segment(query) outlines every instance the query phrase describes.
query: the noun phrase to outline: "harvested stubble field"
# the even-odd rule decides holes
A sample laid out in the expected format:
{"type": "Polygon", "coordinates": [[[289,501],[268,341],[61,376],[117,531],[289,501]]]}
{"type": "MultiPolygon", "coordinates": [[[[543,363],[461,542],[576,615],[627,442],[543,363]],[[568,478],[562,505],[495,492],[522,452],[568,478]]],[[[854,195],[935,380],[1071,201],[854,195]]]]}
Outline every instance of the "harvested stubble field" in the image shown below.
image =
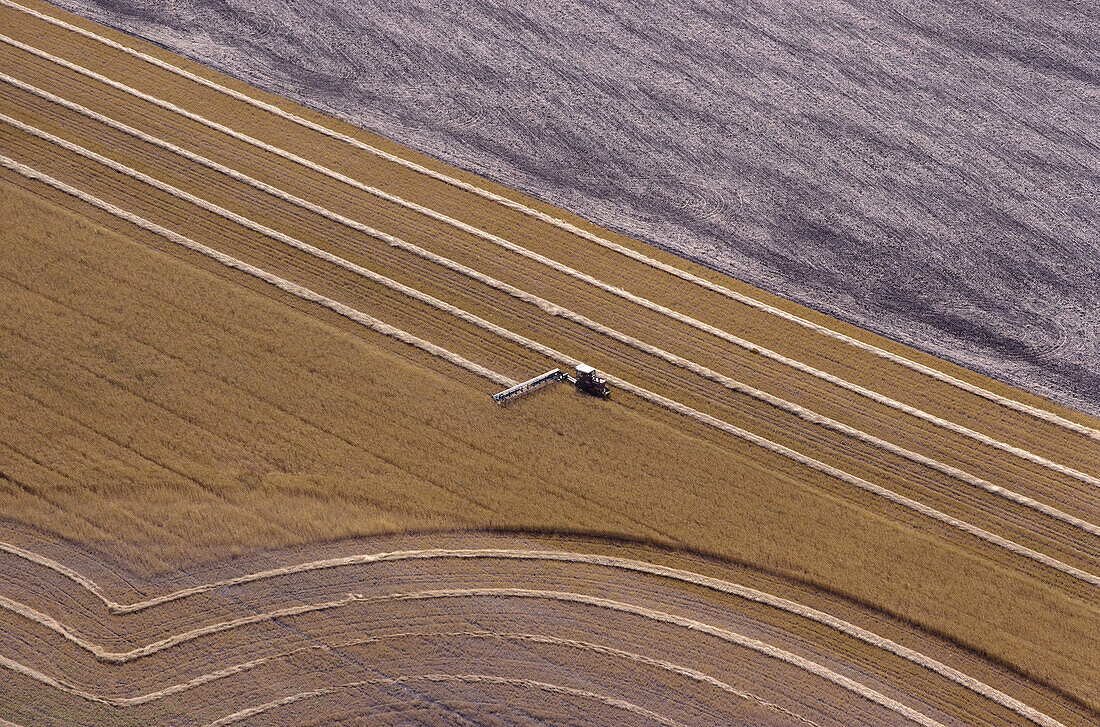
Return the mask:
{"type": "Polygon", "coordinates": [[[507,697],[521,710],[538,709],[554,723],[570,723],[568,705],[582,708],[592,721],[631,724],[636,713],[600,700],[605,696],[663,716],[666,724],[797,724],[906,723],[892,707],[905,703],[936,722],[1016,724],[1022,707],[1008,693],[1061,718],[1089,719],[1087,710],[1055,702],[1027,680],[905,622],[782,576],[649,546],[578,538],[442,534],[363,539],[265,553],[183,576],[145,578],[110,570],[70,545],[34,538],[35,549],[85,561],[81,576],[101,584],[105,593],[141,610],[109,616],[100,598],[68,577],[8,552],[5,567],[28,574],[11,596],[66,615],[70,639],[32,623],[8,653],[33,670],[64,670],[90,693],[129,701],[124,707],[68,698],[28,679],[17,685],[31,707],[66,703],[71,715],[92,724],[124,716],[173,724],[202,723],[289,695],[323,691],[297,707],[264,710],[262,724],[309,724],[304,717],[360,709],[385,723],[387,697],[413,710],[430,706],[437,715],[419,715],[424,723],[452,722],[461,713],[481,725],[493,713],[496,689],[485,687],[463,707],[464,690],[438,689],[449,681],[403,684],[396,695],[356,682],[434,674],[523,681],[521,693],[507,697]],[[71,640],[74,635],[116,653],[144,647],[139,658],[122,656],[108,669],[71,640]],[[980,697],[947,666],[952,664],[980,682],[993,699],[980,697]],[[534,683],[572,690],[562,705],[534,683]],[[141,603],[139,593],[147,589],[179,598],[141,603]],[[807,680],[801,670],[812,661],[819,678],[807,680]],[[250,622],[218,626],[246,613],[250,622]],[[189,633],[173,642],[157,644],[156,639],[189,633]],[[344,691],[367,689],[358,699],[344,691]]]}
{"type": "MultiPolygon", "coordinates": [[[[5,3],[0,6],[0,148],[4,157],[2,211],[2,485],[10,543],[32,537],[15,523],[94,549],[93,571],[107,559],[123,574],[174,573],[206,583],[228,556],[295,544],[301,560],[311,560],[309,544],[354,536],[458,529],[587,533],[708,553],[808,587],[806,598],[846,597],[863,619],[900,618],[915,625],[905,637],[926,654],[938,634],[972,670],[992,673],[1009,693],[1064,724],[1094,721],[1100,698],[1097,513],[1097,422],[806,311],[628,240],[82,21],[71,21],[301,116],[265,109],[5,3]],[[612,372],[620,386],[612,402],[589,401],[561,387],[500,410],[486,396],[504,380],[520,379],[576,357],[612,372]],[[342,304],[469,360],[466,369],[330,311],[342,304]],[[255,278],[257,271],[311,289],[334,304],[323,308],[255,278]],[[182,246],[179,234],[250,266],[251,276],[182,246]],[[350,137],[319,133],[316,122],[350,137]]],[[[281,619],[229,630],[109,667],[13,603],[47,614],[109,650],[124,651],[249,614],[342,599],[365,586],[338,586],[325,569],[312,585],[291,581],[198,608],[188,599],[156,607],[172,612],[110,616],[62,581],[13,598],[2,613],[14,660],[87,690],[118,696],[121,682],[152,691],[254,658],[288,632],[281,619]]],[[[259,679],[212,680],[147,707],[123,706],[84,720],[170,720],[199,703],[219,706],[198,722],[289,694],[366,680],[379,657],[342,658],[336,673],[296,665],[260,694],[259,679]]],[[[557,692],[501,674],[477,681],[374,682],[345,688],[366,706],[413,692],[428,700],[502,690],[489,701],[593,699],[621,719],[655,718],[599,699],[617,691],[557,692]]],[[[801,685],[778,700],[811,708],[817,722],[914,718],[827,680],[776,674],[762,681],[801,685]]],[[[95,703],[9,668],[2,675],[25,699],[5,707],[34,725],[95,703]]],[[[940,699],[917,675],[874,661],[848,674],[913,700],[940,699]]],[[[323,631],[312,645],[348,639],[366,603],[353,602],[296,615],[323,631]]],[[[949,723],[986,715],[973,691],[917,708],[949,723]]],[[[502,575],[474,568],[467,587],[544,587],[552,575],[502,575]]],[[[286,708],[286,721],[353,703],[337,692],[304,697],[286,708]]],[[[410,576],[429,589],[449,588],[464,571],[417,567],[410,576]]],[[[741,672],[805,668],[755,653],[741,672]]],[[[706,595],[711,620],[747,618],[744,603],[723,610],[706,595]]],[[[15,556],[5,583],[17,594],[29,561],[15,556]]],[[[822,648],[804,657],[823,664],[845,648],[825,637],[822,648]]],[[[658,659],[680,636],[668,635],[641,652],[658,659]]],[[[169,590],[161,580],[136,589],[134,601],[169,590]]],[[[550,598],[563,614],[595,606],[550,598]]],[[[470,594],[497,605],[529,597],[470,594]]],[[[373,605],[373,615],[426,607],[373,605]]],[[[1036,720],[1010,710],[987,720],[1036,720]]],[[[416,676],[392,663],[379,674],[416,676]]]]}

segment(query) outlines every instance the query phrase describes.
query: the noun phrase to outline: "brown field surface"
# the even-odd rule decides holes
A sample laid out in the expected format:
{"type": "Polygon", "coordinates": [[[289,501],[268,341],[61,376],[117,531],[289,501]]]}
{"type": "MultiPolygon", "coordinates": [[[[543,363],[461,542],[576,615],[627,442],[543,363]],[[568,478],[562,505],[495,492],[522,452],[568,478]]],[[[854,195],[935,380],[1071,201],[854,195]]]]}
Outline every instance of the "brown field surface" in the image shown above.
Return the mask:
{"type": "MultiPolygon", "coordinates": [[[[1068,725],[1095,723],[1100,705],[1100,529],[1100,440],[1054,418],[1098,429],[1097,421],[773,297],[109,31],[40,4],[26,3],[348,136],[577,226],[555,224],[304,126],[0,3],[0,122],[0,275],[0,510],[4,542],[40,552],[91,577],[121,604],[286,563],[448,541],[631,554],[649,562],[678,559],[843,617],[947,663],[1068,725]],[[562,383],[501,409],[489,399],[499,384],[181,246],[148,226],[157,225],[368,315],[515,381],[580,358],[650,395],[616,389],[610,401],[587,400],[562,383]],[[742,294],[992,392],[984,397],[735,299],[742,294]],[[97,207],[17,171],[18,163],[103,201],[97,207]],[[599,535],[608,542],[487,535],[491,532],[599,535]],[[734,292],[725,295],[661,267],[669,265],[734,292]],[[108,203],[148,221],[141,227],[103,209],[108,203]],[[999,395],[1049,413],[1040,416],[993,401],[999,395]]],[[[1036,722],[877,647],[769,609],[632,574],[620,581],[589,565],[496,561],[415,561],[386,590],[372,573],[327,569],[233,587],[118,615],[75,582],[9,551],[1,554],[0,656],[92,693],[126,697],[198,679],[195,685],[140,705],[111,707],[5,667],[0,715],[22,724],[201,723],[294,693],[302,698],[250,718],[256,724],[354,720],[489,721],[505,702],[529,720],[576,721],[589,707],[614,722],[713,724],[748,719],[768,724],[805,723],[775,705],[796,703],[813,724],[910,722],[913,718],[795,665],[708,633],[575,599],[467,592],[484,587],[586,594],[719,625],[832,669],[943,724],[1036,722]],[[88,645],[121,652],[241,617],[301,606],[311,610],[218,630],[107,667],[88,645]],[[690,666],[729,686],[751,672],[772,692],[757,701],[653,663],[655,658],[690,666]],[[466,589],[463,595],[370,600],[403,590],[466,589]],[[531,623],[553,625],[554,644],[514,636],[531,623]],[[349,645],[356,635],[400,632],[403,620],[423,628],[385,640],[349,645]],[[237,674],[204,681],[216,669],[278,655],[237,674]],[[55,629],[12,602],[57,620],[55,629]],[[482,662],[490,671],[455,671],[482,662]]]]}
{"type": "Polygon", "coordinates": [[[24,700],[11,717],[25,719],[54,711],[77,723],[202,724],[291,695],[304,695],[299,703],[269,707],[257,724],[333,723],[341,712],[384,724],[392,703],[419,715],[416,724],[450,723],[463,717],[478,724],[512,720],[532,708],[554,723],[572,723],[570,710],[580,709],[586,723],[653,724],[652,720],[595,699],[609,695],[678,724],[907,724],[896,712],[826,678],[810,677],[793,661],[808,660],[832,674],[854,678],[881,698],[905,705],[942,723],[1020,724],[1020,715],[901,655],[912,647],[944,669],[950,666],[1067,724],[1087,724],[1092,714],[1007,669],[908,623],[813,586],[756,568],[636,543],[568,537],[442,533],[353,539],[242,556],[232,562],[150,577],[108,566],[100,555],[25,531],[14,534],[41,553],[62,555],[111,597],[133,605],[149,592],[164,596],[227,578],[269,573],[252,581],[218,586],[121,614],[108,614],[100,598],[54,571],[4,554],[3,568],[17,578],[8,596],[67,623],[68,637],[26,618],[6,655],[39,672],[63,672],[89,694],[135,701],[122,707],[75,698],[31,680],[0,674],[24,700]],[[432,680],[399,685],[361,682],[429,674],[478,676],[525,681],[525,685],[478,682],[478,689],[432,680]],[[824,612],[841,624],[873,631],[886,649],[821,620],[824,612]],[[131,653],[105,668],[89,649],[131,653]],[[563,701],[533,683],[573,689],[563,701]],[[355,556],[390,553],[384,560],[354,561],[355,556]],[[246,615],[250,621],[220,626],[246,615]],[[93,643],[81,648],[73,635],[93,643]],[[172,644],[157,640],[181,634],[172,644]]]}

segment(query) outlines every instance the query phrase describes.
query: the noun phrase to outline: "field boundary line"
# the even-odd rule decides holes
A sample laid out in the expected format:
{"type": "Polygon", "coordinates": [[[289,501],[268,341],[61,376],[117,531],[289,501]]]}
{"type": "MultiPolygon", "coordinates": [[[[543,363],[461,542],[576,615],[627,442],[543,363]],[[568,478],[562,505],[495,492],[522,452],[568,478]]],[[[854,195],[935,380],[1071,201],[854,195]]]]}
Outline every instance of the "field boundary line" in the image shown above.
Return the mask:
{"type": "MultiPolygon", "coordinates": [[[[565,319],[718,384],[729,390],[746,395],[794,415],[803,420],[850,437],[1067,524],[1089,534],[1100,537],[1100,527],[1021,494],[977,477],[961,469],[920,454],[743,383],[699,364],[594,321],[571,310],[396,237],[335,213],[193,153],[175,147],[182,155],[262,191],[326,217],[468,277],[534,306],[549,315],[565,319]]],[[[0,121],[67,149],[282,243],[460,317],[470,314],[452,305],[226,209],[78,145],[0,113],[0,121]]]]}
{"type": "Polygon", "coordinates": [[[1100,441],[1100,430],[1069,420],[1050,411],[1003,396],[916,361],[883,349],[748,296],[609,240],[570,223],[503,196],[390,153],[352,137],[210,80],[167,62],[60,19],[8,0],[0,0],[2,4],[120,51],[160,68],[329,137],[340,141],[429,177],[472,193],[569,232],[620,254],[731,299],[857,348],[1004,406],[1100,441]]]}
{"type": "MultiPolygon", "coordinates": [[[[1100,577],[1002,537],[820,461],[814,458],[614,376],[608,375],[609,382],[641,398],[734,435],[872,493],[945,523],[1016,554],[1043,564],[1091,585],[1100,586],[1100,577]]],[[[109,167],[127,169],[125,173],[159,188],[176,190],[173,194],[205,208],[222,210],[218,214],[256,231],[266,230],[265,235],[429,305],[551,359],[572,367],[578,364],[579,360],[516,333],[427,294],[283,234],[189,194],[72,143],[0,114],[1,119],[32,134],[53,140],[62,147],[97,160],[109,167]]],[[[329,303],[325,307],[338,306],[375,322],[367,325],[387,325],[346,306],[195,242],[188,242],[256,271],[255,276],[265,275],[306,292],[329,303]]],[[[430,346],[436,355],[451,354],[456,364],[489,378],[501,375],[396,328],[386,327],[419,342],[418,347],[430,346]]],[[[12,160],[6,161],[30,169],[12,160]]]]}
{"type": "MultiPolygon", "coordinates": [[[[510,241],[393,194],[365,184],[290,152],[264,142],[45,52],[0,34],[0,41],[36,55],[173,113],[180,115],[240,141],[276,155],[372,195],[405,207],[471,234],[651,311],[655,312],[793,369],[827,382],[883,405],[1096,487],[1100,487],[1100,479],[1088,474],[942,418],[736,336],[726,331],[607,283],[510,241]]],[[[370,228],[362,229],[352,220],[225,166],[5,74],[0,73],[0,78],[10,84],[152,144],[156,145],[253,186],[333,220],[377,237],[384,234],[370,228]]]]}
{"type": "Polygon", "coordinates": [[[214,590],[301,573],[405,560],[464,559],[536,560],[590,565],[655,576],[693,585],[765,605],[818,623],[940,675],[1044,727],[1058,727],[1060,723],[1018,700],[964,673],[920,652],[820,610],[730,581],[654,563],[606,555],[573,552],[502,549],[430,549],[362,554],[312,561],[256,572],[175,591],[150,599],[123,605],[109,599],[92,580],[53,560],[34,552],[0,541],[0,550],[55,571],[85,588],[102,601],[110,613],[128,614],[214,590]]]}
{"type": "Polygon", "coordinates": [[[503,386],[514,386],[516,381],[459,355],[318,293],[213,249],[93,196],[6,156],[0,155],[0,165],[24,176],[46,184],[179,245],[200,253],[228,267],[237,269],[298,297],[320,305],[372,330],[414,347],[503,386]]]}
{"type": "Polygon", "coordinates": [[[197,628],[124,652],[110,652],[95,644],[47,615],[4,596],[0,596],[0,607],[46,627],[104,662],[118,664],[140,659],[195,639],[232,630],[243,626],[306,614],[343,608],[352,604],[454,598],[500,597],[531,598],[586,605],[640,616],[653,621],[669,624],[708,635],[790,664],[894,711],[925,727],[943,727],[939,723],[904,705],[866,686],[814,662],[759,640],[750,638],[736,632],[689,618],[630,603],[572,592],[514,588],[464,588],[428,590],[371,596],[351,592],[339,599],[266,611],[197,628]]]}
{"type": "Polygon", "coordinates": [[[89,701],[120,707],[140,706],[218,680],[251,670],[269,662],[291,658],[297,654],[311,652],[325,652],[407,638],[475,638],[525,642],[561,646],[610,656],[642,664],[673,673],[714,687],[729,694],[785,715],[812,727],[821,727],[802,716],[749,692],[742,691],[703,672],[671,662],[597,643],[533,633],[475,630],[444,632],[406,632],[367,637],[331,644],[309,645],[240,663],[201,675],[185,682],[134,697],[112,697],[86,691],[68,682],[47,675],[31,667],[0,655],[0,665],[61,691],[89,701]]]}

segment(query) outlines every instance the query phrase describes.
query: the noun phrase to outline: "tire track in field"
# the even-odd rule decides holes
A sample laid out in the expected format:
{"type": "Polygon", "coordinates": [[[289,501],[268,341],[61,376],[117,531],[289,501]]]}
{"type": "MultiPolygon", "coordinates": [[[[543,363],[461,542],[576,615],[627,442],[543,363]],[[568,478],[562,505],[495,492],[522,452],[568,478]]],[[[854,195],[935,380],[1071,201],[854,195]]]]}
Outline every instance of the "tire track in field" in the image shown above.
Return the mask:
{"type": "MultiPolygon", "coordinates": [[[[339,182],[442,222],[649,310],[801,372],[832,384],[883,405],[1096,487],[1100,487],[1100,479],[1026,450],[1003,442],[868,389],[746,340],[684,314],[612,285],[495,235],[398,196],[370,186],[280,148],[266,143],[48,53],[0,34],[0,41],[42,58],[238,140],[310,169],[339,182]]],[[[387,235],[177,146],[4,74],[0,73],[0,79],[10,84],[130,135],[184,157],[326,218],[388,242],[387,235]]]]}
{"type": "MultiPolygon", "coordinates": [[[[745,440],[943,523],[993,545],[1056,570],[1093,586],[1100,585],[1100,577],[978,527],[796,451],[685,405],[614,376],[608,376],[609,382],[645,400],[745,440]]],[[[368,327],[413,345],[505,386],[512,380],[349,307],[154,224],[6,157],[0,157],[0,164],[31,178],[41,181],[195,251],[260,278],[304,299],[316,302],[368,327]]],[[[361,270],[368,277],[419,300],[558,362],[572,367],[581,362],[576,359],[413,289],[318,250],[320,255],[334,260],[340,266],[361,270]]],[[[62,140],[63,145],[76,146],[62,140]]]]}
{"type": "Polygon", "coordinates": [[[721,579],[667,566],[608,555],[555,551],[492,549],[430,549],[363,554],[307,562],[253,573],[182,589],[146,600],[123,604],[111,600],[93,580],[66,566],[33,551],[0,541],[0,550],[56,572],[90,592],[104,604],[110,613],[121,614],[133,613],[207,592],[302,573],[386,562],[433,559],[510,559],[583,564],[654,576],[692,585],[768,606],[820,624],[912,663],[949,680],[1043,727],[1061,727],[1059,722],[1022,702],[966,674],[917,651],[817,609],[745,586],[721,579]]]}
{"type": "MultiPolygon", "coordinates": [[[[1047,515],[1091,534],[1100,535],[1100,528],[1027,497],[982,480],[960,470],[907,450],[732,379],[684,358],[660,349],[579,315],[574,312],[382,232],[347,220],[394,246],[402,247],[536,306],[548,314],[568,320],[684,369],[733,391],[758,399],[807,421],[828,428],[933,469],[1047,515]]],[[[261,234],[393,290],[560,361],[563,355],[453,305],[237,214],[68,141],[0,113],[0,120],[25,132],[90,159],[261,234]]],[[[645,390],[612,377],[623,388],[634,393],[645,390]]],[[[681,413],[695,410],[678,403],[681,413]]],[[[753,435],[773,446],[780,446],[758,435],[753,435]]],[[[1094,584],[1100,584],[1100,577],[1092,575],[1094,584]]],[[[567,356],[570,367],[578,362],[567,356]]],[[[1080,574],[1086,572],[1063,563],[1080,574]]]]}
{"type": "Polygon", "coordinates": [[[9,0],[0,0],[1,4],[97,42],[167,71],[326,136],[343,142],[368,153],[522,213],[642,263],[736,301],[857,348],[1004,406],[1100,441],[1100,431],[1072,421],[1046,410],[1016,401],[961,380],[950,375],[813,322],[660,261],[506,197],[389,153],[381,149],[225,86],[88,30],[9,0]]]}

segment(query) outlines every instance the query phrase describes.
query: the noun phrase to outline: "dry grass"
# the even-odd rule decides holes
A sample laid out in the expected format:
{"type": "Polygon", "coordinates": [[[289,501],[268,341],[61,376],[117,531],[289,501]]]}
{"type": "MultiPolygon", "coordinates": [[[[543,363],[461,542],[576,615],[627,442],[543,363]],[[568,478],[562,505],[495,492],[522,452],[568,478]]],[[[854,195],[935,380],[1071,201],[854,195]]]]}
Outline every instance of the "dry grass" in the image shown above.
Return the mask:
{"type": "MultiPolygon", "coordinates": [[[[1027,417],[980,400],[916,374],[890,366],[853,348],[841,347],[839,356],[835,343],[694,286],[545,225],[536,225],[537,235],[523,233],[533,222],[519,213],[348,147],[343,143],[308,130],[81,37],[58,30],[17,12],[0,9],[16,36],[25,37],[38,46],[107,71],[131,85],[142,88],[272,144],[294,150],[309,149],[308,157],[333,169],[414,199],[429,200],[434,208],[511,239],[519,232],[524,244],[558,259],[577,261],[588,272],[723,327],[735,325],[750,339],[780,350],[901,399],[914,401],[950,418],[979,421],[998,437],[1074,459],[1082,454],[1070,440],[1027,417]]],[[[223,84],[446,174],[469,181],[604,236],[610,240],[838,330],[915,359],[996,392],[1056,411],[1065,417],[1098,427],[1096,419],[1061,407],[805,309],[675,257],[598,228],[574,216],[402,148],[376,136],[308,110],[100,26],[66,15],[67,19],[223,84]]],[[[199,135],[193,122],[149,116],[139,104],[109,102],[119,117],[164,137],[190,139],[199,135]]],[[[350,196],[319,175],[298,170],[287,176],[285,163],[279,161],[261,178],[315,195],[324,190],[325,203],[350,196]]],[[[353,218],[390,220],[403,215],[359,192],[349,198],[353,218]]],[[[72,87],[65,94],[93,104],[113,97],[113,92],[72,87]]],[[[425,222],[425,236],[461,246],[461,238],[425,222]]],[[[255,161],[236,148],[232,154],[233,166],[244,169],[255,161]]],[[[65,15],[50,6],[28,0],[28,4],[56,15],[65,15]]]]}
{"type": "MultiPolygon", "coordinates": [[[[661,392],[846,470],[922,500],[970,522],[995,529],[1011,538],[1077,565],[1090,566],[1093,553],[1070,526],[1045,522],[1035,527],[1036,516],[996,497],[959,488],[951,477],[932,475],[921,465],[884,456],[878,448],[839,434],[823,439],[797,416],[783,413],[744,394],[731,397],[723,385],[708,381],[685,383],[685,376],[662,360],[621,341],[595,340],[584,328],[547,317],[538,308],[517,306],[509,295],[452,272],[426,269],[413,254],[397,255],[383,243],[364,251],[362,241],[339,229],[325,237],[324,230],[301,231],[291,228],[294,233],[388,274],[415,281],[416,286],[519,331],[529,332],[558,348],[584,356],[592,346],[591,360],[661,392]],[[409,268],[409,257],[422,267],[409,268]]],[[[92,161],[73,164],[72,152],[60,153],[50,142],[26,138],[9,129],[0,129],[0,136],[13,134],[8,143],[37,165],[69,179],[80,170],[77,184],[106,191],[107,197],[152,219],[167,219],[167,224],[198,239],[217,239],[219,248],[366,310],[385,309],[395,323],[426,336],[463,355],[520,378],[532,370],[532,353],[466,324],[456,324],[425,304],[418,304],[346,270],[319,266],[308,254],[288,254],[258,231],[238,227],[212,212],[181,206],[177,197],[143,187],[125,174],[105,171],[92,161]]],[[[218,180],[197,177],[187,185],[206,195],[218,187],[218,180]]],[[[265,202],[257,217],[285,214],[265,202]]],[[[245,205],[254,191],[236,192],[236,206],[245,205]]],[[[140,155],[124,137],[116,149],[140,155]]],[[[542,273],[536,265],[525,284],[530,285],[542,273]]],[[[611,317],[616,324],[627,318],[611,317]]]]}
{"type": "MultiPolygon", "coordinates": [[[[640,606],[706,618],[713,604],[662,579],[639,579],[604,570],[579,567],[551,571],[541,566],[510,567],[501,561],[475,564],[426,562],[410,569],[383,565],[354,571],[358,577],[345,582],[337,572],[319,580],[292,579],[262,596],[253,588],[226,595],[212,614],[200,614],[209,602],[157,607],[159,627],[173,633],[189,620],[216,621],[225,607],[239,615],[245,595],[248,612],[268,610],[263,604],[283,601],[288,586],[314,604],[340,598],[346,582],[368,593],[408,593],[429,584],[437,588],[533,583],[550,591],[593,592],[635,605],[581,603],[585,598],[484,597],[459,592],[377,601],[368,598],[327,611],[282,617],[280,626],[264,623],[224,632],[133,663],[104,668],[85,655],[51,645],[50,654],[36,658],[99,692],[137,694],[185,681],[215,668],[264,655],[268,656],[242,676],[191,688],[118,713],[144,716],[151,707],[174,713],[194,704],[191,724],[297,691],[365,678],[357,660],[364,660],[384,674],[467,673],[473,670],[571,684],[579,674],[588,688],[656,708],[665,714],[676,715],[675,705],[662,701],[654,689],[693,694],[686,703],[698,722],[713,724],[740,723],[727,712],[741,709],[737,700],[699,684],[680,683],[674,672],[643,667],[639,662],[593,649],[539,642],[535,659],[527,648],[509,648],[507,639],[486,639],[477,633],[521,633],[548,628],[563,638],[597,642],[637,654],[656,655],[674,664],[690,664],[728,683],[740,684],[813,715],[832,704],[853,702],[851,694],[815,678],[804,688],[815,696],[798,695],[799,670],[734,647],[706,628],[639,610],[640,606]],[[332,645],[344,659],[317,650],[317,639],[332,645]],[[563,622],[552,616],[565,613],[563,622]]],[[[983,705],[959,690],[917,671],[901,689],[912,690],[916,684],[936,694],[929,701],[983,705]]],[[[864,714],[868,723],[882,723],[885,712],[856,698],[848,716],[864,714]]],[[[845,662],[881,664],[834,647],[835,637],[819,646],[845,662]]],[[[802,647],[806,640],[775,635],[768,640],[781,648],[802,647]]],[[[88,704],[88,723],[105,724],[103,707],[88,704]]],[[[128,620],[107,626],[107,631],[127,631],[128,620]]],[[[998,713],[991,725],[1015,724],[998,713]]],[[[316,709],[328,714],[329,705],[317,705],[316,709]]]]}
{"type": "Polygon", "coordinates": [[[106,548],[149,569],[230,551],[413,528],[512,528],[600,532],[705,550],[817,582],[926,625],[1095,702],[1098,611],[1038,580],[1012,572],[938,538],[822,492],[809,474],[763,468],[756,453],[716,445],[666,418],[580,398],[565,388],[547,390],[515,407],[500,410],[487,397],[493,385],[463,373],[427,368],[420,354],[372,333],[337,330],[321,312],[312,317],[111,233],[6,184],[0,217],[5,250],[0,284],[9,311],[2,322],[3,512],[11,519],[106,548]]]}
{"type": "MultiPolygon", "coordinates": [[[[187,253],[155,251],[166,243],[51,192],[43,195],[119,232],[106,230],[0,181],[0,301],[0,511],[7,518],[107,550],[143,569],[160,570],[237,552],[359,535],[427,529],[488,528],[590,532],[702,550],[819,584],[948,636],[1091,704],[1100,706],[1100,612],[1092,589],[1070,590],[1053,576],[797,465],[633,400],[588,401],[559,386],[503,410],[488,400],[493,384],[187,253]]],[[[1073,466],[1096,467],[1095,444],[768,316],[464,192],[363,153],[81,39],[41,28],[10,9],[0,8],[5,30],[284,148],[303,150],[326,166],[417,200],[678,310],[855,382],[1073,466]]],[[[231,166],[412,241],[722,371],[875,433],[877,427],[1001,484],[1011,484],[1092,517],[1098,503],[1070,482],[867,404],[679,324],[652,315],[456,230],[357,192],[239,144],[219,143],[217,153],[231,166]]],[[[542,320],[507,297],[350,234],[184,165],[177,159],[41,106],[6,101],[5,110],[88,139],[131,163],[279,229],[380,270],[564,350],[595,350],[593,362],[728,420],[750,421],[793,446],[807,427],[756,403],[734,401],[719,387],[696,383],[690,387],[628,346],[612,345],[556,319],[542,320]]],[[[311,269],[312,260],[273,252],[264,238],[229,230],[224,221],[30,142],[4,126],[0,143],[108,191],[128,207],[309,285],[514,377],[545,369],[543,358],[347,275],[311,269]]],[[[1024,512],[1009,524],[998,499],[962,495],[917,468],[886,464],[842,439],[814,455],[873,480],[896,468],[890,486],[966,518],[1089,567],[1096,550],[1024,512]]],[[[54,68],[28,63],[19,73],[155,134],[186,144],[211,135],[196,124],[159,113],[54,68]]],[[[1096,427],[1098,422],[860,331],[621,237],[596,230],[623,245],[988,388],[1096,427]]],[[[294,112],[595,231],[588,223],[297,107],[294,112]]],[[[129,44],[213,78],[218,75],[126,38],[129,44]]],[[[2,46],[0,65],[13,67],[24,58],[2,46]]],[[[249,93],[289,108],[289,103],[249,89],[249,93]]]]}
{"type": "MultiPolygon", "coordinates": [[[[570,306],[670,348],[690,352],[691,357],[748,382],[868,431],[885,428],[891,439],[926,455],[956,463],[977,476],[1022,492],[1086,518],[1094,518],[1098,507],[1087,486],[1066,477],[1020,463],[996,450],[980,446],[928,424],[920,424],[860,399],[853,404],[852,397],[819,382],[810,382],[785,368],[724,345],[690,330],[639,313],[607,295],[596,295],[532,265],[519,265],[482,245],[471,245],[453,230],[437,229],[429,224],[420,234],[444,252],[501,275],[524,287],[557,299],[568,287],[570,306]]],[[[1013,539],[1052,554],[1072,564],[1087,568],[1095,560],[1095,551],[1071,529],[1053,524],[1043,536],[1021,508],[970,492],[950,477],[929,477],[924,467],[901,464],[871,447],[853,447],[851,441],[842,437],[829,440],[832,445],[813,452],[818,458],[877,481],[972,522],[978,522],[1013,539]]],[[[941,397],[928,397],[928,380],[881,366],[882,362],[865,360],[812,338],[808,348],[792,338],[783,345],[790,354],[812,360],[823,355],[829,364],[825,367],[858,380],[877,375],[876,388],[893,391],[892,378],[908,376],[898,397],[944,414],[944,406],[960,419],[1016,443],[1034,446],[1038,452],[1066,457],[1066,461],[1092,466],[1094,449],[1051,427],[1022,425],[1023,419],[998,407],[972,408],[976,403],[956,391],[946,390],[941,397]]],[[[459,305],[487,314],[516,329],[538,325],[544,340],[572,343],[583,350],[589,341],[573,330],[534,321],[526,310],[512,314],[516,304],[503,296],[490,296],[478,288],[449,277],[436,275],[427,287],[434,292],[459,297],[459,305]]],[[[694,394],[693,405],[762,432],[767,436],[805,451],[817,445],[806,437],[806,428],[793,418],[775,417],[770,407],[737,400],[735,408],[713,404],[727,394],[719,386],[694,394]]],[[[341,209],[358,218],[373,220],[377,216],[396,224],[407,224],[402,215],[380,203],[362,200],[365,195],[334,189],[331,181],[310,173],[286,173],[286,164],[281,162],[255,174],[317,196],[323,188],[326,202],[343,197],[341,209]]],[[[238,103],[228,112],[225,97],[202,107],[203,113],[228,115],[225,120],[286,146],[297,137],[321,158],[331,153],[317,137],[301,136],[301,129],[275,130],[270,118],[265,127],[234,114],[247,106],[238,103]]],[[[683,390],[652,380],[652,366],[624,363],[638,354],[620,347],[611,347],[596,356],[595,363],[622,370],[634,380],[649,381],[648,386],[678,399],[687,396],[683,390]]],[[[757,325],[743,308],[712,296],[690,312],[745,333],[757,325]]],[[[264,209],[248,213],[267,222],[270,215],[280,227],[308,239],[326,238],[325,230],[288,214],[264,209]]],[[[253,190],[227,191],[207,177],[182,181],[223,202],[231,198],[237,207],[256,197],[253,190]]],[[[617,258],[593,271],[617,280],[616,276],[627,275],[628,287],[639,288],[638,283],[654,273],[624,272],[634,263],[617,258]]],[[[434,195],[429,181],[416,188],[407,170],[386,181],[399,189],[434,195]]],[[[699,293],[679,281],[667,282],[653,285],[654,297],[699,293]]],[[[523,373],[524,357],[510,350],[502,359],[509,366],[501,369],[514,376],[523,373]]],[[[562,247],[560,257],[590,265],[601,256],[586,253],[579,256],[562,247]]],[[[129,100],[112,101],[112,113],[142,115],[129,100]]],[[[545,235],[509,229],[535,248],[544,244],[545,235]]],[[[158,119],[172,128],[163,133],[189,138],[196,130],[158,119]]],[[[370,177],[382,173],[359,160],[351,171],[358,176],[370,177]]],[[[480,354],[484,335],[474,334],[467,343],[466,355],[480,354]]],[[[232,149],[232,163],[247,168],[258,161],[245,159],[238,148],[232,149]]],[[[386,263],[409,276],[409,263],[390,256],[386,263]]],[[[150,70],[127,69],[126,81],[136,83],[150,70]]],[[[133,150],[135,167],[149,164],[141,158],[149,150],[133,150]]],[[[456,190],[439,190],[439,204],[445,206],[456,190]]],[[[164,159],[152,165],[160,171],[173,166],[164,159]]],[[[348,254],[340,241],[332,243],[338,254],[348,254]]],[[[183,93],[173,89],[170,77],[165,94],[183,93]]],[[[769,318],[768,329],[783,329],[769,318]]],[[[170,172],[187,177],[190,170],[170,172]]],[[[133,143],[118,143],[118,150],[133,143]]],[[[683,299],[672,303],[684,308],[683,299]]],[[[418,278],[418,286],[428,281],[418,278]]]]}

